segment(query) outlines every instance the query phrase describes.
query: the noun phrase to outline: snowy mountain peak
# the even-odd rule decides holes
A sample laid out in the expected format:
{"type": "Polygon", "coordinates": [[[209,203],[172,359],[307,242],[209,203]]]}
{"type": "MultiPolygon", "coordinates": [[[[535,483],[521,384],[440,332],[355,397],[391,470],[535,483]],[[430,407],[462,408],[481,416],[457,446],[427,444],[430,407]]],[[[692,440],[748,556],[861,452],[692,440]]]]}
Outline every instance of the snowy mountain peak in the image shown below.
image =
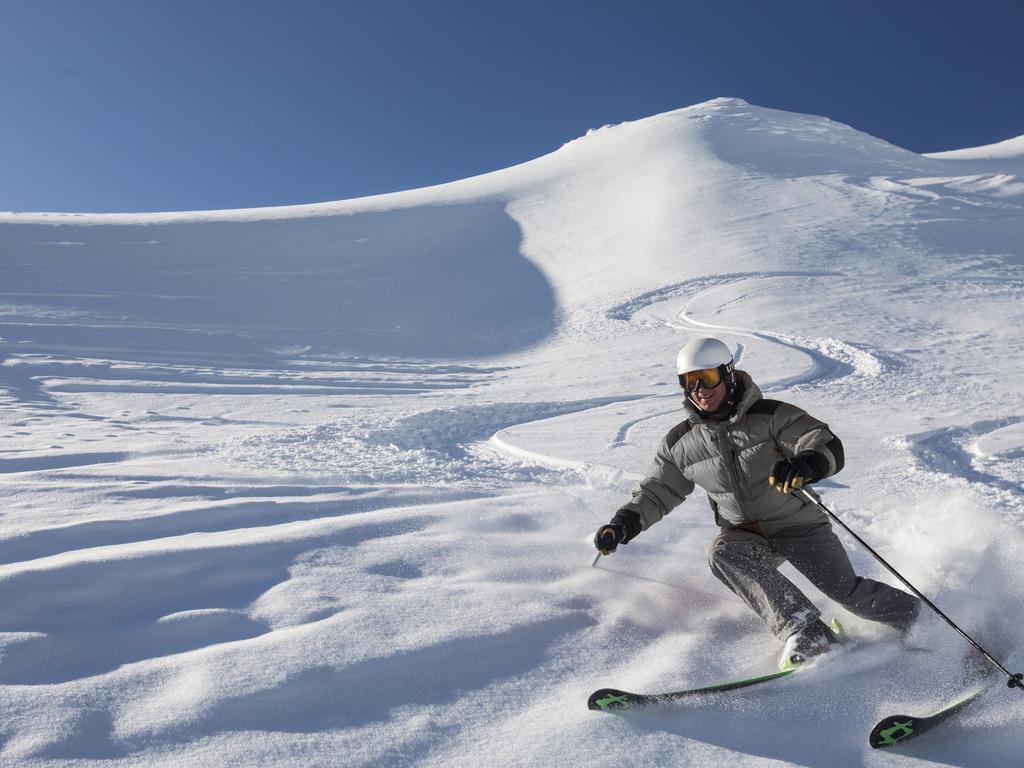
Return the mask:
{"type": "Polygon", "coordinates": [[[1022,135],[991,144],[977,147],[931,153],[926,156],[941,159],[1005,159],[1020,160],[1024,159],[1024,135],[1022,135]]]}
{"type": "Polygon", "coordinates": [[[750,106],[749,102],[741,98],[729,97],[717,97],[701,104],[695,105],[695,107],[710,106],[750,106]]]}
{"type": "MultiPolygon", "coordinates": [[[[929,158],[948,162],[954,173],[963,174],[1012,174],[1017,177],[1024,177],[1024,134],[997,143],[969,148],[927,154],[929,158]]],[[[1024,179],[1006,179],[1002,185],[1004,189],[1015,186],[1019,189],[1024,189],[1024,179]]]]}

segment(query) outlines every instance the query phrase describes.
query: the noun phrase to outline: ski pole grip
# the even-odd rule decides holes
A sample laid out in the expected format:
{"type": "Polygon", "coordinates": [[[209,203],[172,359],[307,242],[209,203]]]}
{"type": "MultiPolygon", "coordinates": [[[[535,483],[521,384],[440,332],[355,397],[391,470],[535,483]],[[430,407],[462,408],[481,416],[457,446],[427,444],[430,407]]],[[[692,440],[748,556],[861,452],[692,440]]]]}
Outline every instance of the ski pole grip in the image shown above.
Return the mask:
{"type": "Polygon", "coordinates": [[[1024,673],[1017,673],[1010,676],[1006,685],[1010,688],[1019,688],[1024,689],[1024,673]]]}

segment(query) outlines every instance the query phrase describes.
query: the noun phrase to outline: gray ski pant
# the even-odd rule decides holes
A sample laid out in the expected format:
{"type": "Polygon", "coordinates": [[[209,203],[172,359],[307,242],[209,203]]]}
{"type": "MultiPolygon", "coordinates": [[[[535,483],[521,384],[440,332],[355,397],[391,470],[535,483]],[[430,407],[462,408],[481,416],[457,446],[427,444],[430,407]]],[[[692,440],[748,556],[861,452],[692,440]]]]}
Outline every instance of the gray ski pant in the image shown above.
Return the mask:
{"type": "Polygon", "coordinates": [[[741,529],[724,530],[710,546],[709,557],[712,573],[758,614],[776,636],[783,639],[820,616],[820,610],[778,569],[786,560],[824,594],[858,617],[883,623],[902,631],[908,630],[916,618],[921,604],[918,598],[886,584],[856,575],[846,552],[829,522],[787,529],[772,537],[741,529]]]}

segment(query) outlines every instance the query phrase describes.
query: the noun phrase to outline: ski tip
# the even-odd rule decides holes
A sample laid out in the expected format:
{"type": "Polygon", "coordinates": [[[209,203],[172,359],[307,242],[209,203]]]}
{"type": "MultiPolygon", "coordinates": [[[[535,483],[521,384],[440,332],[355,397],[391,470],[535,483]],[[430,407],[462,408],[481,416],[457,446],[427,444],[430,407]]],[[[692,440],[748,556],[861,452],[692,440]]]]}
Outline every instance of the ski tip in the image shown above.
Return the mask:
{"type": "Polygon", "coordinates": [[[992,689],[999,681],[994,681],[985,687],[929,716],[917,717],[899,714],[887,716],[876,724],[869,736],[870,747],[881,748],[896,746],[931,729],[962,710],[992,689]]]}
{"type": "Polygon", "coordinates": [[[631,695],[624,691],[608,688],[603,688],[592,693],[588,699],[588,709],[598,711],[606,711],[629,708],[631,705],[630,701],[631,695]]]}
{"type": "Polygon", "coordinates": [[[883,748],[896,746],[902,741],[915,735],[915,726],[917,718],[906,715],[897,714],[885,718],[875,725],[869,736],[869,743],[872,748],[883,748]]]}

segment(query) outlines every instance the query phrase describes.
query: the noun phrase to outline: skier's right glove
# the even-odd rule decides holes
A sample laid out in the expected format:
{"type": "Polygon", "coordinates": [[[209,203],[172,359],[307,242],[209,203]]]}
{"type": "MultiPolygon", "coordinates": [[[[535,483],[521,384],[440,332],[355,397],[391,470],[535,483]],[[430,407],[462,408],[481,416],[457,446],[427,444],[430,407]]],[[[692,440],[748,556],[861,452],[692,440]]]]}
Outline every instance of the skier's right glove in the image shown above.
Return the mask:
{"type": "Polygon", "coordinates": [[[616,551],[618,545],[627,543],[641,531],[642,527],[639,515],[634,511],[626,509],[620,509],[609,523],[598,530],[594,540],[595,546],[602,555],[609,555],[616,551]]]}
{"type": "Polygon", "coordinates": [[[594,541],[595,546],[602,555],[610,555],[616,551],[618,544],[622,542],[625,536],[625,531],[622,525],[612,523],[601,527],[596,533],[594,541]]]}

